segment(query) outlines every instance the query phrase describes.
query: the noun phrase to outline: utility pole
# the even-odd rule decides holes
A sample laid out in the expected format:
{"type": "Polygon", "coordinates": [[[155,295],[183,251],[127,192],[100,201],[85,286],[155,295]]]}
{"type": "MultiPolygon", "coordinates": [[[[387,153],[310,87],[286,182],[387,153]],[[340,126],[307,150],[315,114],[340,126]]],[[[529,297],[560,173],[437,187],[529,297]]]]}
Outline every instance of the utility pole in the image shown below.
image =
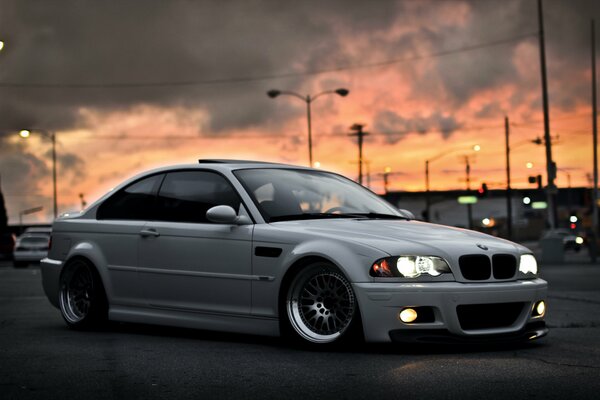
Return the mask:
{"type": "MultiPolygon", "coordinates": [[[[471,189],[470,182],[470,170],[471,172],[469,156],[465,154],[464,159],[465,157],[466,167],[466,180],[467,190],[469,193],[471,189]]],[[[468,202],[467,206],[468,228],[468,229],[472,229],[473,228],[472,223],[472,204],[468,202]]]]}
{"type": "Polygon", "coordinates": [[[511,191],[511,187],[510,164],[510,155],[509,132],[510,134],[509,125],[509,120],[508,116],[505,116],[505,136],[506,158],[506,169],[507,183],[506,190],[507,212],[507,237],[510,241],[512,237],[512,214],[511,191]]]}
{"type": "Polygon", "coordinates": [[[428,222],[430,221],[430,209],[431,205],[430,194],[429,171],[429,164],[430,160],[426,160],[425,163],[425,188],[426,186],[425,195],[425,201],[426,205],[425,214],[425,221],[428,222]]]}
{"type": "Polygon", "coordinates": [[[388,194],[389,184],[389,174],[392,172],[391,167],[387,166],[386,166],[384,170],[383,176],[384,186],[384,193],[387,194],[388,194]]]}
{"type": "Polygon", "coordinates": [[[598,235],[600,231],[598,211],[598,171],[597,148],[597,99],[596,92],[597,88],[596,75],[596,65],[595,60],[596,56],[595,51],[595,26],[593,18],[591,24],[591,57],[592,79],[592,115],[593,137],[593,177],[594,181],[593,198],[593,224],[594,236],[598,235]]]}
{"type": "Polygon", "coordinates": [[[362,185],[363,177],[363,170],[362,166],[363,162],[363,151],[362,153],[363,145],[363,137],[369,135],[369,132],[363,132],[364,124],[355,123],[349,128],[355,133],[351,133],[347,136],[354,136],[358,137],[358,183],[362,185]]]}
{"type": "Polygon", "coordinates": [[[548,209],[548,217],[550,228],[555,229],[557,226],[557,207],[555,195],[556,191],[556,187],[554,182],[556,177],[556,167],[553,161],[552,156],[551,142],[549,120],[549,111],[547,83],[545,48],[543,17],[542,0],[538,0],[538,13],[539,35],[540,58],[543,108],[544,118],[544,135],[546,150],[547,188],[546,186],[548,209]]]}

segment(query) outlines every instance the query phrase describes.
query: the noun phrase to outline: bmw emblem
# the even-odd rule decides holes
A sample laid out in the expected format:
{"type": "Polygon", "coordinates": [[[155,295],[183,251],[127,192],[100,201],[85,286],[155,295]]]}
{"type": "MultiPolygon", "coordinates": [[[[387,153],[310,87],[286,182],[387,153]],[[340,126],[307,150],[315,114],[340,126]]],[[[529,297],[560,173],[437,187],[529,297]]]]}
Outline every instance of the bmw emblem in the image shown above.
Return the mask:
{"type": "Polygon", "coordinates": [[[480,243],[476,244],[477,247],[483,250],[487,250],[490,249],[486,246],[482,244],[478,244],[480,243]]]}

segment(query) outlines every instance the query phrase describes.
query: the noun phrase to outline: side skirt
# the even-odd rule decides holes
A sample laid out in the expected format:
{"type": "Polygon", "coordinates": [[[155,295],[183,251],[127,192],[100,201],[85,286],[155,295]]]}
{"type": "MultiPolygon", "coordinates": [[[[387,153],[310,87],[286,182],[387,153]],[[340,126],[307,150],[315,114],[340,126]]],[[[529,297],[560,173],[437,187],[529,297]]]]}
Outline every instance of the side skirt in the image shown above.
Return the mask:
{"type": "Polygon", "coordinates": [[[186,328],[249,334],[271,336],[280,336],[279,321],[277,318],[269,318],[246,315],[216,314],[206,313],[191,311],[168,310],[151,308],[131,307],[111,305],[109,312],[109,319],[114,321],[162,325],[186,328]]]}

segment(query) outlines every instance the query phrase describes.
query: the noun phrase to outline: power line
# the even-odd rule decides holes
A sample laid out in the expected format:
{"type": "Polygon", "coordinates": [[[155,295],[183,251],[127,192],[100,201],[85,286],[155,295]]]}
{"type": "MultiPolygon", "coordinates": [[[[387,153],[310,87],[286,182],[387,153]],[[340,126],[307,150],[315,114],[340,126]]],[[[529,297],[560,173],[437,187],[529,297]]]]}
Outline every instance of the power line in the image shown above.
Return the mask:
{"type": "Polygon", "coordinates": [[[116,89],[139,88],[150,88],[195,86],[221,84],[244,83],[295,77],[308,76],[357,69],[373,68],[440,57],[464,52],[468,52],[490,47],[494,47],[537,36],[538,32],[532,32],[503,39],[426,54],[418,54],[413,56],[376,62],[310,70],[299,72],[294,72],[246,77],[236,77],[216,79],[180,81],[148,82],[87,83],[22,83],[6,82],[0,83],[0,87],[11,88],[50,89],[54,88],[71,89],[116,89]]]}

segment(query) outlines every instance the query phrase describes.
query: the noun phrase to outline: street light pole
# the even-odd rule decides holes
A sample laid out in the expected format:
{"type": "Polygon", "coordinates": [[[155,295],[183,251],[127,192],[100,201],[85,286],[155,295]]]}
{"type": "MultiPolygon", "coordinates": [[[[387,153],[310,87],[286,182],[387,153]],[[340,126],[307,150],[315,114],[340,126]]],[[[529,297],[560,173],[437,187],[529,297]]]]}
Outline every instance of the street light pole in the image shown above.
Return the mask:
{"type": "Polygon", "coordinates": [[[56,136],[54,132],[50,132],[50,137],[52,144],[52,152],[53,174],[53,205],[54,219],[56,219],[58,214],[57,199],[57,170],[56,165],[57,167],[56,156],[56,136]]]}
{"type": "Polygon", "coordinates": [[[510,241],[512,238],[512,210],[511,187],[510,162],[510,151],[509,134],[510,136],[509,120],[508,116],[505,116],[505,139],[506,161],[506,177],[507,181],[506,188],[507,214],[507,237],[510,241]]]}
{"type": "Polygon", "coordinates": [[[600,233],[598,207],[598,166],[597,143],[597,94],[596,71],[595,29],[594,19],[591,20],[591,58],[592,80],[592,123],[593,145],[593,208],[592,206],[593,214],[593,226],[594,238],[600,233]]]}
{"type": "Polygon", "coordinates": [[[429,164],[430,160],[426,160],[425,163],[425,179],[426,187],[425,198],[426,206],[425,217],[425,221],[428,222],[430,221],[430,193],[429,172],[429,164]]]}
{"type": "MultiPolygon", "coordinates": [[[[466,180],[467,192],[470,192],[471,188],[470,181],[470,174],[471,170],[469,156],[465,154],[464,159],[465,157],[466,167],[466,180]]],[[[468,229],[472,229],[472,205],[471,203],[467,203],[467,209],[468,225],[468,229]]]]}
{"type": "Polygon", "coordinates": [[[311,106],[312,100],[309,94],[306,96],[307,114],[307,122],[308,136],[309,158],[309,165],[312,169],[313,165],[312,144],[312,138],[311,117],[311,106]]]}
{"type": "Polygon", "coordinates": [[[342,97],[346,97],[349,93],[349,89],[340,88],[335,90],[330,90],[321,92],[313,96],[309,95],[303,96],[295,92],[291,91],[284,91],[273,89],[268,91],[267,94],[270,98],[274,98],[283,95],[287,95],[295,97],[300,99],[306,103],[307,111],[308,144],[309,158],[309,166],[312,167],[313,165],[312,148],[312,132],[311,109],[311,104],[319,97],[326,94],[336,94],[342,97]]]}
{"type": "MultiPolygon", "coordinates": [[[[429,159],[425,159],[425,201],[426,205],[425,216],[425,221],[428,222],[430,221],[430,209],[431,205],[430,194],[430,180],[429,167],[430,163],[443,157],[447,155],[456,153],[465,150],[462,148],[454,148],[454,149],[437,155],[429,159]]],[[[477,152],[481,150],[481,146],[477,144],[472,147],[473,151],[477,152]]]]}
{"type": "Polygon", "coordinates": [[[558,217],[556,200],[556,187],[555,183],[556,173],[556,166],[552,157],[552,150],[550,133],[550,129],[547,81],[544,30],[543,17],[542,0],[538,0],[538,14],[539,36],[540,62],[541,70],[542,98],[544,126],[544,137],[546,149],[547,188],[546,186],[548,209],[548,217],[550,228],[554,230],[557,226],[557,217],[558,217]]]}

